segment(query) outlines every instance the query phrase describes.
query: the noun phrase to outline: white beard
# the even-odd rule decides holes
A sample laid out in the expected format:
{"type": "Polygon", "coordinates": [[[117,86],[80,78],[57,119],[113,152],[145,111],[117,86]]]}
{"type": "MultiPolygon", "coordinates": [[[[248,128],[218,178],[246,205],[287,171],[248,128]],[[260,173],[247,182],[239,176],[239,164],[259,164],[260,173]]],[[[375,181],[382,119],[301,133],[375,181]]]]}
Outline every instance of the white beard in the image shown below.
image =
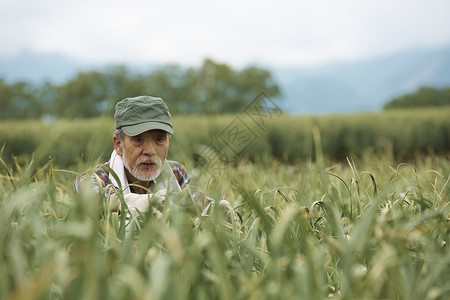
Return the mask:
{"type": "Polygon", "coordinates": [[[156,179],[160,174],[162,170],[162,161],[158,156],[150,157],[139,157],[136,162],[132,169],[130,168],[125,151],[124,147],[122,147],[123,152],[123,156],[122,159],[125,167],[129,172],[132,176],[141,181],[152,181],[156,179]],[[157,171],[152,174],[147,175],[143,175],[139,173],[139,167],[138,169],[140,163],[155,163],[157,166],[157,171]]]}

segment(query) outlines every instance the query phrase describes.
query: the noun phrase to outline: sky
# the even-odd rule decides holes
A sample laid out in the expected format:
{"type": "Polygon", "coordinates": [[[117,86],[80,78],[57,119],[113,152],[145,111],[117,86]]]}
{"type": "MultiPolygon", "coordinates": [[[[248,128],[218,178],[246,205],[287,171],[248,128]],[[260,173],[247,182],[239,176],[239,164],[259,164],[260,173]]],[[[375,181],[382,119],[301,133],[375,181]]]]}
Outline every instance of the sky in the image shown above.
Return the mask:
{"type": "Polygon", "coordinates": [[[289,0],[239,0],[216,1],[196,0],[185,1],[177,0],[24,0],[0,0],[0,58],[12,57],[22,50],[48,54],[60,54],[79,60],[96,63],[175,63],[187,65],[199,64],[206,57],[236,66],[252,64],[291,66],[319,65],[331,62],[355,60],[397,52],[414,48],[442,47],[450,45],[450,0],[318,0],[299,1],[289,0]]]}

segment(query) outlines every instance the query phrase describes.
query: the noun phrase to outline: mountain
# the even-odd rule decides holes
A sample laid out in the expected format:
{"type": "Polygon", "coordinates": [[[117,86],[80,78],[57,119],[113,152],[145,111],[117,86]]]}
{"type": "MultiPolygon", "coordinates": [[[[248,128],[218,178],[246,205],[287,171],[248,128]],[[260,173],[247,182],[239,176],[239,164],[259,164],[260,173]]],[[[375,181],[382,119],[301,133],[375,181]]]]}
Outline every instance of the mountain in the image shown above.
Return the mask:
{"type": "Polygon", "coordinates": [[[450,47],[438,49],[418,49],[359,61],[334,63],[312,68],[273,68],[272,73],[279,84],[284,95],[281,106],[283,110],[296,114],[301,113],[317,114],[330,113],[349,113],[363,111],[376,111],[381,109],[383,105],[394,97],[407,93],[416,91],[421,86],[443,87],[450,86],[450,47]]]}
{"type": "MultiPolygon", "coordinates": [[[[60,84],[69,80],[79,72],[84,71],[100,70],[107,65],[95,64],[83,61],[76,60],[66,56],[57,53],[47,54],[36,53],[28,50],[22,50],[16,56],[6,59],[0,57],[0,77],[10,82],[22,80],[40,84],[45,81],[49,81],[55,84],[60,84]]],[[[136,71],[150,70],[154,69],[159,65],[152,63],[136,63],[127,65],[127,66],[136,71]]]]}
{"type": "Polygon", "coordinates": [[[37,83],[42,82],[47,80],[56,83],[61,83],[67,81],[72,76],[90,65],[59,54],[40,54],[27,50],[23,50],[16,55],[8,59],[0,58],[0,77],[2,77],[8,81],[21,81],[19,80],[29,81],[37,83]]]}
{"type": "MultiPolygon", "coordinates": [[[[350,113],[362,111],[379,111],[383,105],[394,97],[417,90],[420,86],[428,86],[439,87],[450,86],[450,47],[435,49],[416,49],[393,54],[356,61],[339,62],[315,67],[295,67],[285,68],[274,66],[264,67],[272,72],[282,91],[283,99],[279,102],[282,110],[294,114],[311,114],[350,113]]],[[[75,75],[78,71],[100,69],[103,65],[94,65],[79,61],[57,54],[39,54],[29,51],[23,51],[9,59],[0,59],[0,76],[9,81],[25,80],[39,83],[48,80],[56,84],[65,82],[75,75]]],[[[126,65],[132,69],[149,71],[159,65],[148,63],[140,64],[126,65]]]]}

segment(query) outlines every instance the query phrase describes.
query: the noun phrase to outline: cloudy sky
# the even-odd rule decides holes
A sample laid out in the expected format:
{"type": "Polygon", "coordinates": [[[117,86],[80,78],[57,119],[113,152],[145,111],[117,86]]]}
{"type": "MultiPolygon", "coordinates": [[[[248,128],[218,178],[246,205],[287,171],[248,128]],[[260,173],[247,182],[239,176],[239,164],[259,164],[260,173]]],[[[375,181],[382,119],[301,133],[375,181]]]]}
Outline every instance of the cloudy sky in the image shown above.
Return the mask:
{"type": "Polygon", "coordinates": [[[310,0],[306,1],[284,0],[232,0],[222,1],[190,0],[164,0],[0,0],[0,58],[11,57],[23,49],[43,53],[60,53],[77,59],[99,63],[154,62],[166,63],[196,64],[207,57],[237,66],[253,63],[287,65],[314,65],[339,60],[351,60],[390,53],[411,48],[438,47],[450,45],[450,0],[310,0]]]}

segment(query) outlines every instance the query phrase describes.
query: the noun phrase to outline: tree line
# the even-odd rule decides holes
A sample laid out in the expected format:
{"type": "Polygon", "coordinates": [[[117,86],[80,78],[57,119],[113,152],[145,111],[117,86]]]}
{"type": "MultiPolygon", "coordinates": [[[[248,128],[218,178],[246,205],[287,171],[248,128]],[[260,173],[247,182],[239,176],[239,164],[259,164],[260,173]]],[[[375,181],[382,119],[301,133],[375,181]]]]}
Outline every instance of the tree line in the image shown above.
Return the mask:
{"type": "Polygon", "coordinates": [[[394,98],[390,101],[384,105],[383,109],[388,110],[388,109],[403,108],[431,107],[447,106],[450,105],[450,88],[440,88],[426,87],[422,87],[413,93],[410,93],[394,98]]]}
{"type": "Polygon", "coordinates": [[[146,73],[133,72],[125,66],[111,66],[102,71],[80,72],[65,83],[57,85],[47,82],[37,85],[23,81],[8,83],[0,77],[0,119],[26,119],[55,118],[87,118],[105,115],[112,115],[116,103],[124,98],[142,95],[149,95],[161,97],[166,101],[172,113],[183,114],[228,113],[242,112],[249,103],[263,91],[275,99],[280,97],[281,93],[280,89],[269,71],[256,67],[248,67],[241,70],[236,70],[228,65],[215,62],[209,59],[205,59],[199,68],[187,68],[176,65],[166,65],[146,73]]]}

